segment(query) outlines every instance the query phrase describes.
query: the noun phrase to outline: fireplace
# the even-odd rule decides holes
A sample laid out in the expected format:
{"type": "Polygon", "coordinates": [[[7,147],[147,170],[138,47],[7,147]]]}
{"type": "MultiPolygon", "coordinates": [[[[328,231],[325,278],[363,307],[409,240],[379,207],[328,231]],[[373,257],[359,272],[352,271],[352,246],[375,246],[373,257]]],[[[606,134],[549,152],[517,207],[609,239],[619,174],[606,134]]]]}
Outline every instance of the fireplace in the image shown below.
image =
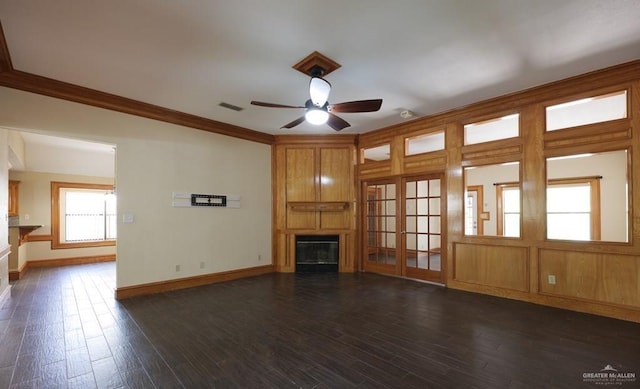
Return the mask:
{"type": "Polygon", "coordinates": [[[296,235],[296,272],[338,272],[339,268],[339,235],[296,235]]]}

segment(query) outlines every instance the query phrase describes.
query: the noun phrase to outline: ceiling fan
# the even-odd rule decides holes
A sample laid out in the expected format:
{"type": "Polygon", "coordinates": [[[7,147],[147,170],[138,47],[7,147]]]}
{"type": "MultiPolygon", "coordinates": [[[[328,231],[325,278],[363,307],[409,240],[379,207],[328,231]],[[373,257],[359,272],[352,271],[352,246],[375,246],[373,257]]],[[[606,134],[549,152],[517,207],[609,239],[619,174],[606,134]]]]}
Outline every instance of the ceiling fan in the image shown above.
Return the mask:
{"type": "Polygon", "coordinates": [[[320,125],[325,123],[335,130],[339,131],[351,125],[347,122],[333,113],[349,113],[374,112],[379,110],[383,99],[362,100],[331,104],[327,101],[331,90],[331,84],[322,77],[321,69],[312,75],[309,85],[309,92],[310,98],[306,101],[304,106],[295,106],[257,101],[251,101],[252,105],[275,108],[292,108],[303,109],[306,111],[304,115],[281,127],[289,129],[294,127],[305,121],[315,125],[320,125]]]}

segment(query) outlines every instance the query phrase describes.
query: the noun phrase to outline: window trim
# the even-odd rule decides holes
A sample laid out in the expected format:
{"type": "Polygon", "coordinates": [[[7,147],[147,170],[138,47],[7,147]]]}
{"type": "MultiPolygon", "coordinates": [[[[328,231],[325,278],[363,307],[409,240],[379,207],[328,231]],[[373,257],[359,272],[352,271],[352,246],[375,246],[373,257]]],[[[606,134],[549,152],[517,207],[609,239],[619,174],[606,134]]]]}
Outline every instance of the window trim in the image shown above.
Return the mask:
{"type": "Polygon", "coordinates": [[[59,182],[51,181],[51,233],[52,237],[51,244],[52,249],[84,248],[89,247],[116,246],[116,239],[109,240],[85,242],[80,242],[68,243],[60,240],[60,234],[61,230],[60,225],[60,189],[83,189],[106,190],[113,190],[115,186],[108,184],[93,184],[81,183],[59,182]]]}

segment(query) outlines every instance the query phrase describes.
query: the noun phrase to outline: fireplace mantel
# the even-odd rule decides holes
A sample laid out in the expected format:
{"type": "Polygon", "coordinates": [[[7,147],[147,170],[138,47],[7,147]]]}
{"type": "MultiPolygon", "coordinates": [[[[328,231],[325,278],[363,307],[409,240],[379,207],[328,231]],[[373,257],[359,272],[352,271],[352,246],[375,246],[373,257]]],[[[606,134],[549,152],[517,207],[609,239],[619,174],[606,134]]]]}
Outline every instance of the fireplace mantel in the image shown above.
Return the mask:
{"type": "Polygon", "coordinates": [[[289,208],[295,211],[325,212],[338,212],[346,210],[349,206],[348,202],[331,201],[327,202],[287,202],[289,208]]]}

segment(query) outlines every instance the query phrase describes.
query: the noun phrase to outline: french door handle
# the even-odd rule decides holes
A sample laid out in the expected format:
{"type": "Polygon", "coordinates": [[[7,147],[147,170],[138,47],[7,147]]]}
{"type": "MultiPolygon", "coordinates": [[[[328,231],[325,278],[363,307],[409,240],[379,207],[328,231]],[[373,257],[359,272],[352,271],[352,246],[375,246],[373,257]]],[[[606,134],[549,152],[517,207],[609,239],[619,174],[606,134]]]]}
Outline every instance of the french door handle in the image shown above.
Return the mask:
{"type": "Polygon", "coordinates": [[[406,235],[406,231],[401,231],[400,233],[404,235],[405,233],[406,235]]]}

